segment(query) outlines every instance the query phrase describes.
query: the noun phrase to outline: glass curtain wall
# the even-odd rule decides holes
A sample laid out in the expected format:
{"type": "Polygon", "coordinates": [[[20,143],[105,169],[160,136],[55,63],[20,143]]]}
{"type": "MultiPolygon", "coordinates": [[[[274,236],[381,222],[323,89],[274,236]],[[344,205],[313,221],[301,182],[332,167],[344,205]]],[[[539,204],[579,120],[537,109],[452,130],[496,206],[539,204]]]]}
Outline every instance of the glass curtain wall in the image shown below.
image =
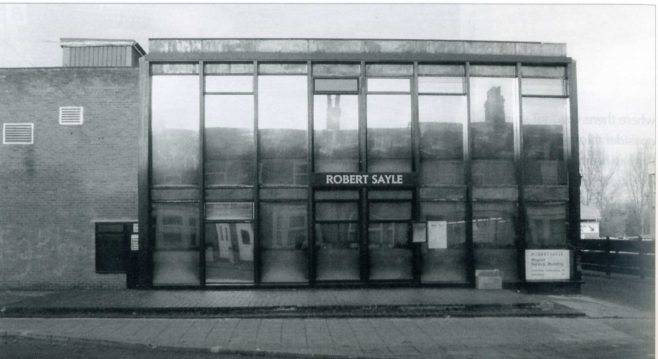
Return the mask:
{"type": "Polygon", "coordinates": [[[315,241],[317,249],[317,263],[316,280],[321,281],[349,280],[356,281],[360,280],[359,221],[359,193],[355,191],[343,191],[336,193],[325,191],[317,191],[316,195],[315,210],[315,241]],[[329,198],[333,200],[324,200],[329,198]]]}
{"type": "Polygon", "coordinates": [[[306,202],[299,202],[299,198],[291,190],[308,187],[308,161],[307,157],[308,129],[308,79],[306,75],[296,75],[307,71],[305,64],[261,64],[259,68],[258,89],[259,175],[261,189],[270,188],[270,193],[274,193],[278,203],[268,203],[261,199],[260,206],[260,218],[261,282],[265,283],[286,282],[308,282],[308,220],[306,202]]]}
{"type": "Polygon", "coordinates": [[[152,106],[151,111],[151,137],[152,141],[151,186],[153,201],[151,205],[151,228],[153,235],[153,285],[200,285],[200,237],[198,232],[199,214],[199,205],[198,198],[200,179],[198,174],[200,166],[199,159],[200,134],[199,127],[199,81],[198,66],[194,64],[164,65],[155,65],[151,67],[152,106]]]}

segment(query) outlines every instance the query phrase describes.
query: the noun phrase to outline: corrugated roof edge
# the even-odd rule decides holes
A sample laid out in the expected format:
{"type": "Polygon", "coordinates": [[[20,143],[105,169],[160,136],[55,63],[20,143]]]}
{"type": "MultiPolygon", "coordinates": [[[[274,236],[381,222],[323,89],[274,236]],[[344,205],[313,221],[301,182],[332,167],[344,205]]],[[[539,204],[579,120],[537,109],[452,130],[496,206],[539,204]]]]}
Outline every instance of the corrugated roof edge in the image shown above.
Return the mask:
{"type": "Polygon", "coordinates": [[[146,51],[134,40],[130,39],[101,39],[79,38],[60,38],[60,47],[83,47],[106,46],[131,46],[135,48],[137,52],[142,55],[146,55],[146,51]]]}

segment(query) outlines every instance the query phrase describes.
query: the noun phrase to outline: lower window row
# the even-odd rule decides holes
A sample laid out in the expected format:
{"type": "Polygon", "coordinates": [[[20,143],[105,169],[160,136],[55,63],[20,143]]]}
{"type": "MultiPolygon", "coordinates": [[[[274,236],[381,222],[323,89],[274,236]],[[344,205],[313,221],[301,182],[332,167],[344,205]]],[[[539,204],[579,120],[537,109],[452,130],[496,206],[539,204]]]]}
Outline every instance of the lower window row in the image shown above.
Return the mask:
{"type": "MultiPolygon", "coordinates": [[[[224,203],[227,213],[206,210],[206,218],[212,212],[216,219],[206,219],[203,226],[205,247],[201,243],[199,228],[199,208],[197,203],[153,203],[151,225],[153,236],[153,285],[201,285],[202,259],[205,263],[205,280],[208,285],[248,284],[255,282],[254,262],[259,259],[261,271],[260,278],[261,283],[302,283],[308,281],[310,253],[307,232],[309,222],[306,203],[261,203],[259,215],[259,234],[254,233],[253,211],[244,211],[251,203],[224,203]],[[260,253],[254,252],[254,241],[258,234],[260,241],[260,253]],[[231,218],[231,211],[237,214],[231,218]]],[[[413,260],[419,261],[421,281],[427,283],[467,283],[465,204],[460,202],[422,202],[420,220],[429,223],[427,242],[420,244],[420,256],[413,257],[412,222],[403,220],[387,221],[370,220],[368,224],[368,237],[364,241],[359,236],[359,215],[332,222],[319,221],[314,224],[316,271],[316,281],[358,281],[361,276],[361,246],[366,246],[368,255],[368,279],[373,280],[412,280],[413,260]]],[[[515,202],[473,203],[473,218],[472,225],[475,269],[501,269],[504,281],[513,282],[518,279],[517,268],[520,244],[516,236],[518,208],[515,202]]],[[[565,203],[544,203],[526,207],[526,249],[567,248],[567,207],[565,203]]]]}

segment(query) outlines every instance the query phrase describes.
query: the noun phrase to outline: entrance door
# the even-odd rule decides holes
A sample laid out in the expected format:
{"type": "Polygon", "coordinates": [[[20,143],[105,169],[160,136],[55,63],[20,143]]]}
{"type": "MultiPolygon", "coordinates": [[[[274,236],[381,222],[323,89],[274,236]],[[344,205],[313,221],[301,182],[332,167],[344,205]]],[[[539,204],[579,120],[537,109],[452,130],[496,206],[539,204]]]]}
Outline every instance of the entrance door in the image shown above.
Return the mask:
{"type": "Polygon", "coordinates": [[[368,190],[368,246],[368,280],[373,281],[396,281],[400,280],[407,281],[413,279],[413,263],[414,259],[411,240],[412,196],[412,191],[384,191],[368,190]]]}

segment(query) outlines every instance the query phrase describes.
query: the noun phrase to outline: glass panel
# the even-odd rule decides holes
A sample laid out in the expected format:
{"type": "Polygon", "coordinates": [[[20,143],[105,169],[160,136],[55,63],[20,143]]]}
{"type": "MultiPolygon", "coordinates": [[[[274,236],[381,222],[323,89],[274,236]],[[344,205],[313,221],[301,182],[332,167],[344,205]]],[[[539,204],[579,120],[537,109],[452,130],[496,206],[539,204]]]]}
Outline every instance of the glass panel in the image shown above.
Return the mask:
{"type": "Polygon", "coordinates": [[[407,202],[371,202],[369,205],[369,216],[370,220],[407,220],[411,219],[411,203],[407,202]]]}
{"type": "Polygon", "coordinates": [[[205,182],[206,186],[213,185],[253,185],[255,181],[255,145],[253,128],[254,124],[254,101],[252,95],[207,95],[205,103],[205,182]]]}
{"type": "Polygon", "coordinates": [[[402,76],[406,75],[410,76],[413,75],[413,64],[370,64],[366,65],[366,75],[398,75],[402,76]]]}
{"type": "Polygon", "coordinates": [[[264,74],[307,74],[307,65],[302,63],[303,64],[295,63],[263,63],[259,65],[259,73],[264,74]]]}
{"type": "Polygon", "coordinates": [[[349,76],[360,75],[360,64],[313,64],[313,76],[349,76]]]}
{"type": "Polygon", "coordinates": [[[151,223],[154,236],[153,261],[153,285],[200,285],[199,262],[199,238],[197,225],[199,218],[198,204],[176,204],[154,203],[152,207],[152,216],[151,223]]]}
{"type": "Polygon", "coordinates": [[[508,174],[509,167],[513,169],[514,147],[514,124],[518,117],[518,88],[516,79],[502,78],[471,78],[471,121],[473,158],[475,168],[477,160],[498,160],[483,164],[489,171],[493,171],[482,178],[482,184],[515,184],[513,173],[508,174]]]}
{"type": "Polygon", "coordinates": [[[314,91],[317,93],[359,93],[358,81],[357,79],[314,79],[314,91]]]}
{"type": "Polygon", "coordinates": [[[469,69],[470,73],[470,76],[493,76],[512,77],[516,77],[516,66],[507,66],[485,65],[471,65],[469,69]]]}
{"type": "Polygon", "coordinates": [[[475,257],[476,269],[500,269],[503,273],[503,280],[507,282],[517,281],[517,266],[518,252],[516,246],[516,233],[517,211],[516,203],[477,203],[473,203],[473,239],[475,247],[475,257]]]}
{"type": "Polygon", "coordinates": [[[333,223],[331,224],[315,224],[316,234],[315,238],[317,249],[317,266],[316,277],[318,281],[337,280],[360,280],[359,259],[359,227],[358,223],[333,223]]]}
{"type": "Polygon", "coordinates": [[[465,207],[463,203],[453,202],[438,202],[434,203],[426,202],[421,204],[421,220],[430,221],[427,228],[434,227],[428,234],[428,242],[421,244],[422,259],[421,282],[467,282],[465,257],[466,253],[465,236],[466,238],[465,207]],[[431,222],[439,222],[434,226],[430,226],[431,222]]]}
{"type": "Polygon", "coordinates": [[[410,200],[414,197],[412,191],[404,190],[399,191],[395,190],[369,190],[367,195],[369,200],[378,199],[406,199],[410,200]]]}
{"type": "Polygon", "coordinates": [[[206,223],[205,228],[205,239],[206,247],[205,251],[206,273],[206,284],[252,283],[254,275],[253,266],[254,231],[252,223],[206,223]]]}
{"type": "Polygon", "coordinates": [[[259,95],[259,126],[260,148],[260,183],[269,184],[306,185],[308,181],[307,170],[307,135],[308,119],[307,78],[303,76],[260,76],[258,89],[259,95]]]}
{"type": "Polygon", "coordinates": [[[408,279],[412,279],[412,257],[411,246],[409,242],[409,223],[370,223],[368,227],[368,242],[370,265],[370,279],[375,280],[385,280],[408,279]]]}
{"type": "Polygon", "coordinates": [[[303,282],[308,280],[307,273],[307,251],[308,247],[307,232],[307,209],[306,204],[283,204],[267,203],[261,205],[260,231],[262,252],[262,282],[303,282]]]}
{"type": "Polygon", "coordinates": [[[524,169],[524,183],[536,185],[559,185],[567,183],[566,165],[564,159],[566,134],[565,127],[569,121],[569,99],[555,98],[523,98],[523,125],[522,129],[523,139],[524,169]]]}
{"type": "Polygon", "coordinates": [[[450,93],[465,93],[465,79],[461,77],[418,77],[418,91],[422,93],[439,93],[437,94],[445,93],[443,94],[450,93]]]}
{"type": "Polygon", "coordinates": [[[555,78],[566,78],[566,67],[562,66],[521,66],[522,77],[532,77],[555,78]]]}
{"type": "Polygon", "coordinates": [[[152,113],[151,117],[152,137],[152,185],[198,185],[199,155],[199,81],[197,76],[152,76],[152,113]]]}
{"type": "Polygon", "coordinates": [[[254,67],[252,63],[206,63],[205,66],[205,73],[208,74],[253,74],[253,69],[254,67]]]}
{"type": "Polygon", "coordinates": [[[567,248],[568,244],[567,231],[568,224],[567,217],[567,206],[562,203],[558,204],[532,204],[526,206],[526,243],[528,249],[552,249],[567,248]]]}
{"type": "Polygon", "coordinates": [[[418,71],[419,75],[446,75],[465,76],[465,65],[438,65],[420,64],[418,67],[418,71]]]}
{"type": "Polygon", "coordinates": [[[207,220],[248,220],[253,219],[254,213],[253,202],[225,202],[221,203],[205,203],[206,212],[205,215],[207,220]]]}
{"type": "Polygon", "coordinates": [[[151,64],[151,75],[165,75],[169,74],[172,75],[176,75],[189,74],[190,75],[199,73],[199,68],[198,64],[151,64]]]}
{"type": "Polygon", "coordinates": [[[253,76],[205,76],[205,90],[209,92],[246,92],[248,93],[253,91],[253,76]]]}
{"type": "Polygon", "coordinates": [[[359,200],[359,191],[349,191],[331,190],[329,191],[315,191],[315,200],[350,200],[348,199],[359,200]]]}
{"type": "Polygon", "coordinates": [[[560,79],[553,79],[531,78],[523,78],[522,81],[522,95],[545,95],[566,96],[566,84],[564,80],[560,79]]]}
{"type": "Polygon", "coordinates": [[[411,172],[411,99],[409,95],[369,95],[367,99],[367,115],[368,127],[367,138],[368,172],[411,172]]]}
{"type": "Polygon", "coordinates": [[[466,96],[419,96],[419,121],[421,137],[420,142],[421,178],[421,184],[443,185],[464,184],[464,167],[463,163],[464,149],[464,129],[467,117],[467,101],[466,96]]]}
{"type": "Polygon", "coordinates": [[[358,172],[359,168],[358,107],[358,95],[314,95],[314,140],[315,172],[358,172]]]}
{"type": "Polygon", "coordinates": [[[316,220],[358,220],[358,202],[316,202],[316,220]]]}
{"type": "Polygon", "coordinates": [[[410,79],[371,79],[373,78],[367,80],[368,88],[368,92],[410,92],[410,79]]]}

